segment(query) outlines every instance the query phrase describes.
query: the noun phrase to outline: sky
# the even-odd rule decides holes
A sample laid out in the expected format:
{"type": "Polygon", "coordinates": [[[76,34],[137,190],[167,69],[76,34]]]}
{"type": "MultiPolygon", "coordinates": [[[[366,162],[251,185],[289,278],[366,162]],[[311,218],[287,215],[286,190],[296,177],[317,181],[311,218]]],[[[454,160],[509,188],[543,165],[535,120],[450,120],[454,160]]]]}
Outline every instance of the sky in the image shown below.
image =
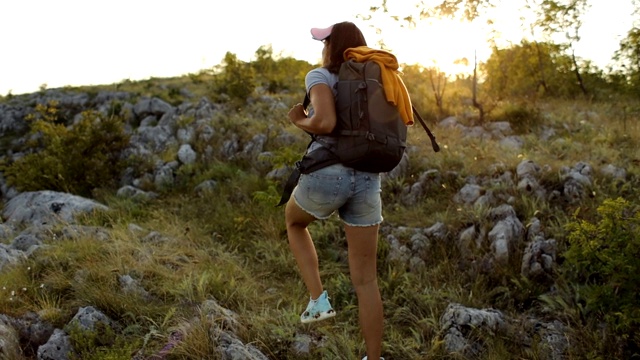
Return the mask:
{"type": "MultiPolygon", "coordinates": [[[[450,73],[462,70],[453,65],[454,60],[465,57],[472,61],[475,52],[482,61],[490,55],[484,36],[488,30],[485,26],[456,22],[420,21],[415,29],[400,28],[398,23],[377,15],[374,20],[366,21],[356,18],[356,14],[369,14],[369,8],[382,0],[325,0],[321,2],[302,0],[108,0],[0,0],[0,95],[28,93],[38,91],[41,87],[54,88],[69,86],[114,84],[127,79],[134,81],[157,77],[174,77],[197,72],[219,64],[227,51],[236,54],[240,60],[250,61],[261,46],[272,46],[275,55],[289,56],[315,64],[319,61],[322,44],[310,38],[310,27],[325,27],[340,21],[353,21],[361,28],[371,47],[382,37],[401,63],[435,65],[450,73]],[[382,29],[382,35],[376,32],[373,25],[382,29]]],[[[591,0],[593,6],[584,19],[581,42],[576,46],[576,54],[602,67],[608,65],[613,53],[632,26],[630,0],[591,0]]],[[[501,29],[503,42],[518,42],[522,37],[517,1],[503,1],[503,6],[496,10],[496,25],[501,29]]],[[[387,0],[391,4],[414,4],[417,0],[387,0]]]]}

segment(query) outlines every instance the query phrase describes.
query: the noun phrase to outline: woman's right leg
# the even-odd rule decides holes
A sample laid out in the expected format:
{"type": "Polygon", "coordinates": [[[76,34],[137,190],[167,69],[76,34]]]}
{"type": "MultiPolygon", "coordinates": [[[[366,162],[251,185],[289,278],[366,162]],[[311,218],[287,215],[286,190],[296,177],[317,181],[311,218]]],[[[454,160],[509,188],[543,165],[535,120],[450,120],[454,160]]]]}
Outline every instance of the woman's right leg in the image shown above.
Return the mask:
{"type": "Polygon", "coordinates": [[[348,254],[351,279],[357,295],[358,302],[360,326],[365,342],[368,359],[379,359],[381,355],[383,328],[383,307],[377,280],[377,245],[379,225],[365,227],[345,225],[345,232],[348,245],[348,254]]]}
{"type": "Polygon", "coordinates": [[[291,197],[286,205],[285,212],[285,217],[288,239],[290,248],[296,260],[302,278],[309,292],[312,299],[316,299],[323,293],[323,288],[320,277],[317,253],[314,244],[307,228],[310,223],[316,219],[300,208],[291,197]]]}

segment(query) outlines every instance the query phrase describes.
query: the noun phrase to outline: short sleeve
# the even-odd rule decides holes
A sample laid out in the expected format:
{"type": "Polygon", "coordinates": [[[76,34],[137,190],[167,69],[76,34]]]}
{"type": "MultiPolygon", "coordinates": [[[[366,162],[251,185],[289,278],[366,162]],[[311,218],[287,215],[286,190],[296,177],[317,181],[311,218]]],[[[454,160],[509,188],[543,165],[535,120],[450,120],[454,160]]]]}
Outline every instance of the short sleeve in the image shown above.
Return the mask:
{"type": "Polygon", "coordinates": [[[331,73],[325,68],[320,67],[312,70],[308,72],[305,78],[305,85],[307,93],[309,93],[312,87],[318,84],[325,84],[329,86],[334,93],[334,97],[336,94],[335,89],[333,89],[334,85],[337,81],[337,75],[331,73]]]}

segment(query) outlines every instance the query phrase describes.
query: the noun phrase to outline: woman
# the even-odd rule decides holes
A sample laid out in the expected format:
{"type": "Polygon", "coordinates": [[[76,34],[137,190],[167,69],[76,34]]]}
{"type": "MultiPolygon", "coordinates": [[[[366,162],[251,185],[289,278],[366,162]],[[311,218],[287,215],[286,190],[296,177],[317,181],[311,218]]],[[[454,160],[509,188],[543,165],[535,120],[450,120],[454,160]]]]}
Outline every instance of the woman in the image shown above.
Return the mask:
{"type": "MultiPolygon", "coordinates": [[[[324,289],[320,278],[317,253],[307,226],[316,219],[328,219],[336,210],[343,222],[348,246],[348,258],[351,280],[357,294],[360,326],[366,346],[367,359],[379,359],[381,354],[383,326],[383,308],[377,280],[377,245],[379,224],[383,221],[381,210],[381,182],[379,174],[357,171],[339,164],[335,164],[302,176],[285,208],[286,225],[289,243],[305,284],[310,294],[309,304],[301,316],[301,322],[307,323],[333,317],[336,313],[331,306],[328,295],[324,289]]],[[[299,128],[330,142],[336,139],[329,136],[336,124],[335,95],[334,85],[338,80],[338,71],[344,60],[343,54],[347,48],[366,47],[366,42],[361,31],[352,22],[341,22],[327,28],[311,28],[312,38],[323,42],[323,66],[310,71],[305,78],[305,83],[312,107],[307,115],[301,104],[295,105],[289,112],[290,121],[299,128]]],[[[323,145],[313,142],[307,150],[312,151],[323,145]]]]}

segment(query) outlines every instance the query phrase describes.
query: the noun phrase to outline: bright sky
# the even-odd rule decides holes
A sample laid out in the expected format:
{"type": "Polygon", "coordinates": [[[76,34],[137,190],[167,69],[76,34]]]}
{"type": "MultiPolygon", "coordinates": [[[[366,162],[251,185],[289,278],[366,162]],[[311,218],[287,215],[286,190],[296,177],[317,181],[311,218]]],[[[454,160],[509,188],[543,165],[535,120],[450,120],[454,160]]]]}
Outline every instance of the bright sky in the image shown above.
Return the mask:
{"type": "MultiPolygon", "coordinates": [[[[489,55],[483,36],[487,29],[457,22],[430,24],[425,21],[419,23],[417,29],[397,31],[399,22],[364,22],[356,18],[356,14],[369,14],[369,5],[383,2],[379,0],[325,0],[321,1],[291,0],[108,0],[0,0],[0,95],[36,92],[44,83],[49,88],[83,85],[112,84],[126,79],[139,80],[151,77],[169,77],[192,73],[219,64],[227,51],[234,53],[242,60],[250,61],[259,47],[271,44],[274,52],[315,63],[319,60],[322,44],[310,39],[309,28],[324,27],[340,21],[353,21],[362,29],[369,44],[373,46],[380,37],[371,27],[372,23],[382,28],[385,43],[396,55],[401,63],[433,65],[434,61],[446,71],[454,72],[453,61],[466,56],[471,62],[476,48],[481,61],[489,55]]],[[[581,42],[576,49],[577,55],[605,66],[632,25],[630,0],[591,0],[593,7],[585,19],[581,42]]],[[[512,41],[518,42],[522,35],[515,1],[504,1],[498,22],[508,35],[519,34],[512,41]]],[[[401,0],[411,4],[419,1],[401,0]]]]}

